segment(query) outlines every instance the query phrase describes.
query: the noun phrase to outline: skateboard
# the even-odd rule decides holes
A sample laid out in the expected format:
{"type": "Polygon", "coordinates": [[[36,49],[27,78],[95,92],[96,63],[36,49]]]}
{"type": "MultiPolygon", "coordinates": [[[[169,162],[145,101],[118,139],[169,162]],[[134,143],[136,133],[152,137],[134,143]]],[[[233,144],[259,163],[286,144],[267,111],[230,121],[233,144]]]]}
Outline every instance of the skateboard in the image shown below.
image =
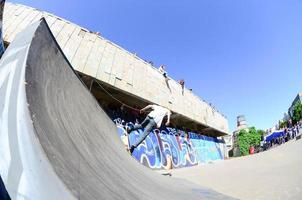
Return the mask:
{"type": "Polygon", "coordinates": [[[162,173],[162,175],[166,176],[170,176],[171,178],[172,174],[173,173],[162,173]]]}

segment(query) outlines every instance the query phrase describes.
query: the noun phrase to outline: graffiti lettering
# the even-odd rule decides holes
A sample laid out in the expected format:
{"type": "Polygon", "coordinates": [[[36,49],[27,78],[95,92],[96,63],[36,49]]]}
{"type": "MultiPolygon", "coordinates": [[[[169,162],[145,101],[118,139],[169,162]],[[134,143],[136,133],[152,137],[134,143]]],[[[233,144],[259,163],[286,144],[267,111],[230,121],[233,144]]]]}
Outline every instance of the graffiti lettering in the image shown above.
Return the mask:
{"type": "MultiPolygon", "coordinates": [[[[220,160],[223,159],[224,144],[216,138],[209,137],[189,132],[189,133],[169,127],[165,127],[163,128],[153,130],[149,135],[134,151],[132,155],[136,159],[141,163],[146,166],[153,169],[158,169],[177,168],[191,166],[216,160],[220,160]]],[[[134,123],[127,123],[119,118],[114,120],[118,128],[118,133],[122,140],[126,135],[125,126],[132,125],[134,123]]],[[[143,130],[132,131],[129,137],[130,144],[132,144],[136,141],[143,130]]]]}

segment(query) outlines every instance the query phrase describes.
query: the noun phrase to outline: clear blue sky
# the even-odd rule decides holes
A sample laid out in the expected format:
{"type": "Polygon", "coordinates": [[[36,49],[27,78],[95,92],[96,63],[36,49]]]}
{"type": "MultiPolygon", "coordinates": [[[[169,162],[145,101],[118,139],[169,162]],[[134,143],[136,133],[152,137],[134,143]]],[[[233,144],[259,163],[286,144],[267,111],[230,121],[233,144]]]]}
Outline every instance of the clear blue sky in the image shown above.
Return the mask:
{"type": "Polygon", "coordinates": [[[100,31],[102,36],[116,43],[131,52],[137,52],[140,57],[147,60],[152,60],[156,65],[165,64],[170,75],[176,80],[184,78],[187,86],[204,99],[211,103],[228,117],[231,132],[235,127],[237,115],[244,114],[249,124],[264,129],[271,127],[281,118],[290,105],[297,93],[302,90],[302,0],[231,0],[227,1],[215,0],[125,0],[93,0],[89,1],[63,0],[58,1],[48,0],[10,0],[47,11],[94,31],[100,31]]]}

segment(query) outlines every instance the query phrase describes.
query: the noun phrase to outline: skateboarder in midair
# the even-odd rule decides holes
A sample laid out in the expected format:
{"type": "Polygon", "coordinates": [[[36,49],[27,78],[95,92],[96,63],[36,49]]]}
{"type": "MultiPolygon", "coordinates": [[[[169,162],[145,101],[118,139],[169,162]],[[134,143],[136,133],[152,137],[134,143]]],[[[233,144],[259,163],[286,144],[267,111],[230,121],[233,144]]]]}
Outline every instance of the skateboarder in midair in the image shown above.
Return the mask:
{"type": "Polygon", "coordinates": [[[162,107],[158,105],[149,105],[139,111],[142,113],[148,110],[152,110],[141,124],[137,124],[132,127],[127,127],[126,130],[129,135],[131,131],[144,128],[144,132],[140,135],[139,139],[132,145],[131,146],[129,150],[131,154],[137,146],[139,146],[150,133],[154,128],[160,128],[161,125],[164,117],[167,116],[167,121],[165,124],[167,127],[170,123],[170,120],[171,112],[169,109],[162,107]]]}

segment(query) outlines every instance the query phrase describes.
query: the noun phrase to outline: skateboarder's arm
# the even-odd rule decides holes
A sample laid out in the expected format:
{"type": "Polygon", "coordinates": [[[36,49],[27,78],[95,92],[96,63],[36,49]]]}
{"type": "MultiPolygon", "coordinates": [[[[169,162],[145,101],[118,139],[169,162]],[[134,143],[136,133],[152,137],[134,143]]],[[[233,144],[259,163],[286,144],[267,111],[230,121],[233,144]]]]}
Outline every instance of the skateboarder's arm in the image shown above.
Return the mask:
{"type": "Polygon", "coordinates": [[[142,113],[151,108],[152,108],[152,105],[149,105],[144,108],[140,110],[140,113],[142,113]]]}
{"type": "Polygon", "coordinates": [[[170,122],[171,111],[170,110],[167,114],[167,119],[166,126],[169,126],[170,122]]]}

